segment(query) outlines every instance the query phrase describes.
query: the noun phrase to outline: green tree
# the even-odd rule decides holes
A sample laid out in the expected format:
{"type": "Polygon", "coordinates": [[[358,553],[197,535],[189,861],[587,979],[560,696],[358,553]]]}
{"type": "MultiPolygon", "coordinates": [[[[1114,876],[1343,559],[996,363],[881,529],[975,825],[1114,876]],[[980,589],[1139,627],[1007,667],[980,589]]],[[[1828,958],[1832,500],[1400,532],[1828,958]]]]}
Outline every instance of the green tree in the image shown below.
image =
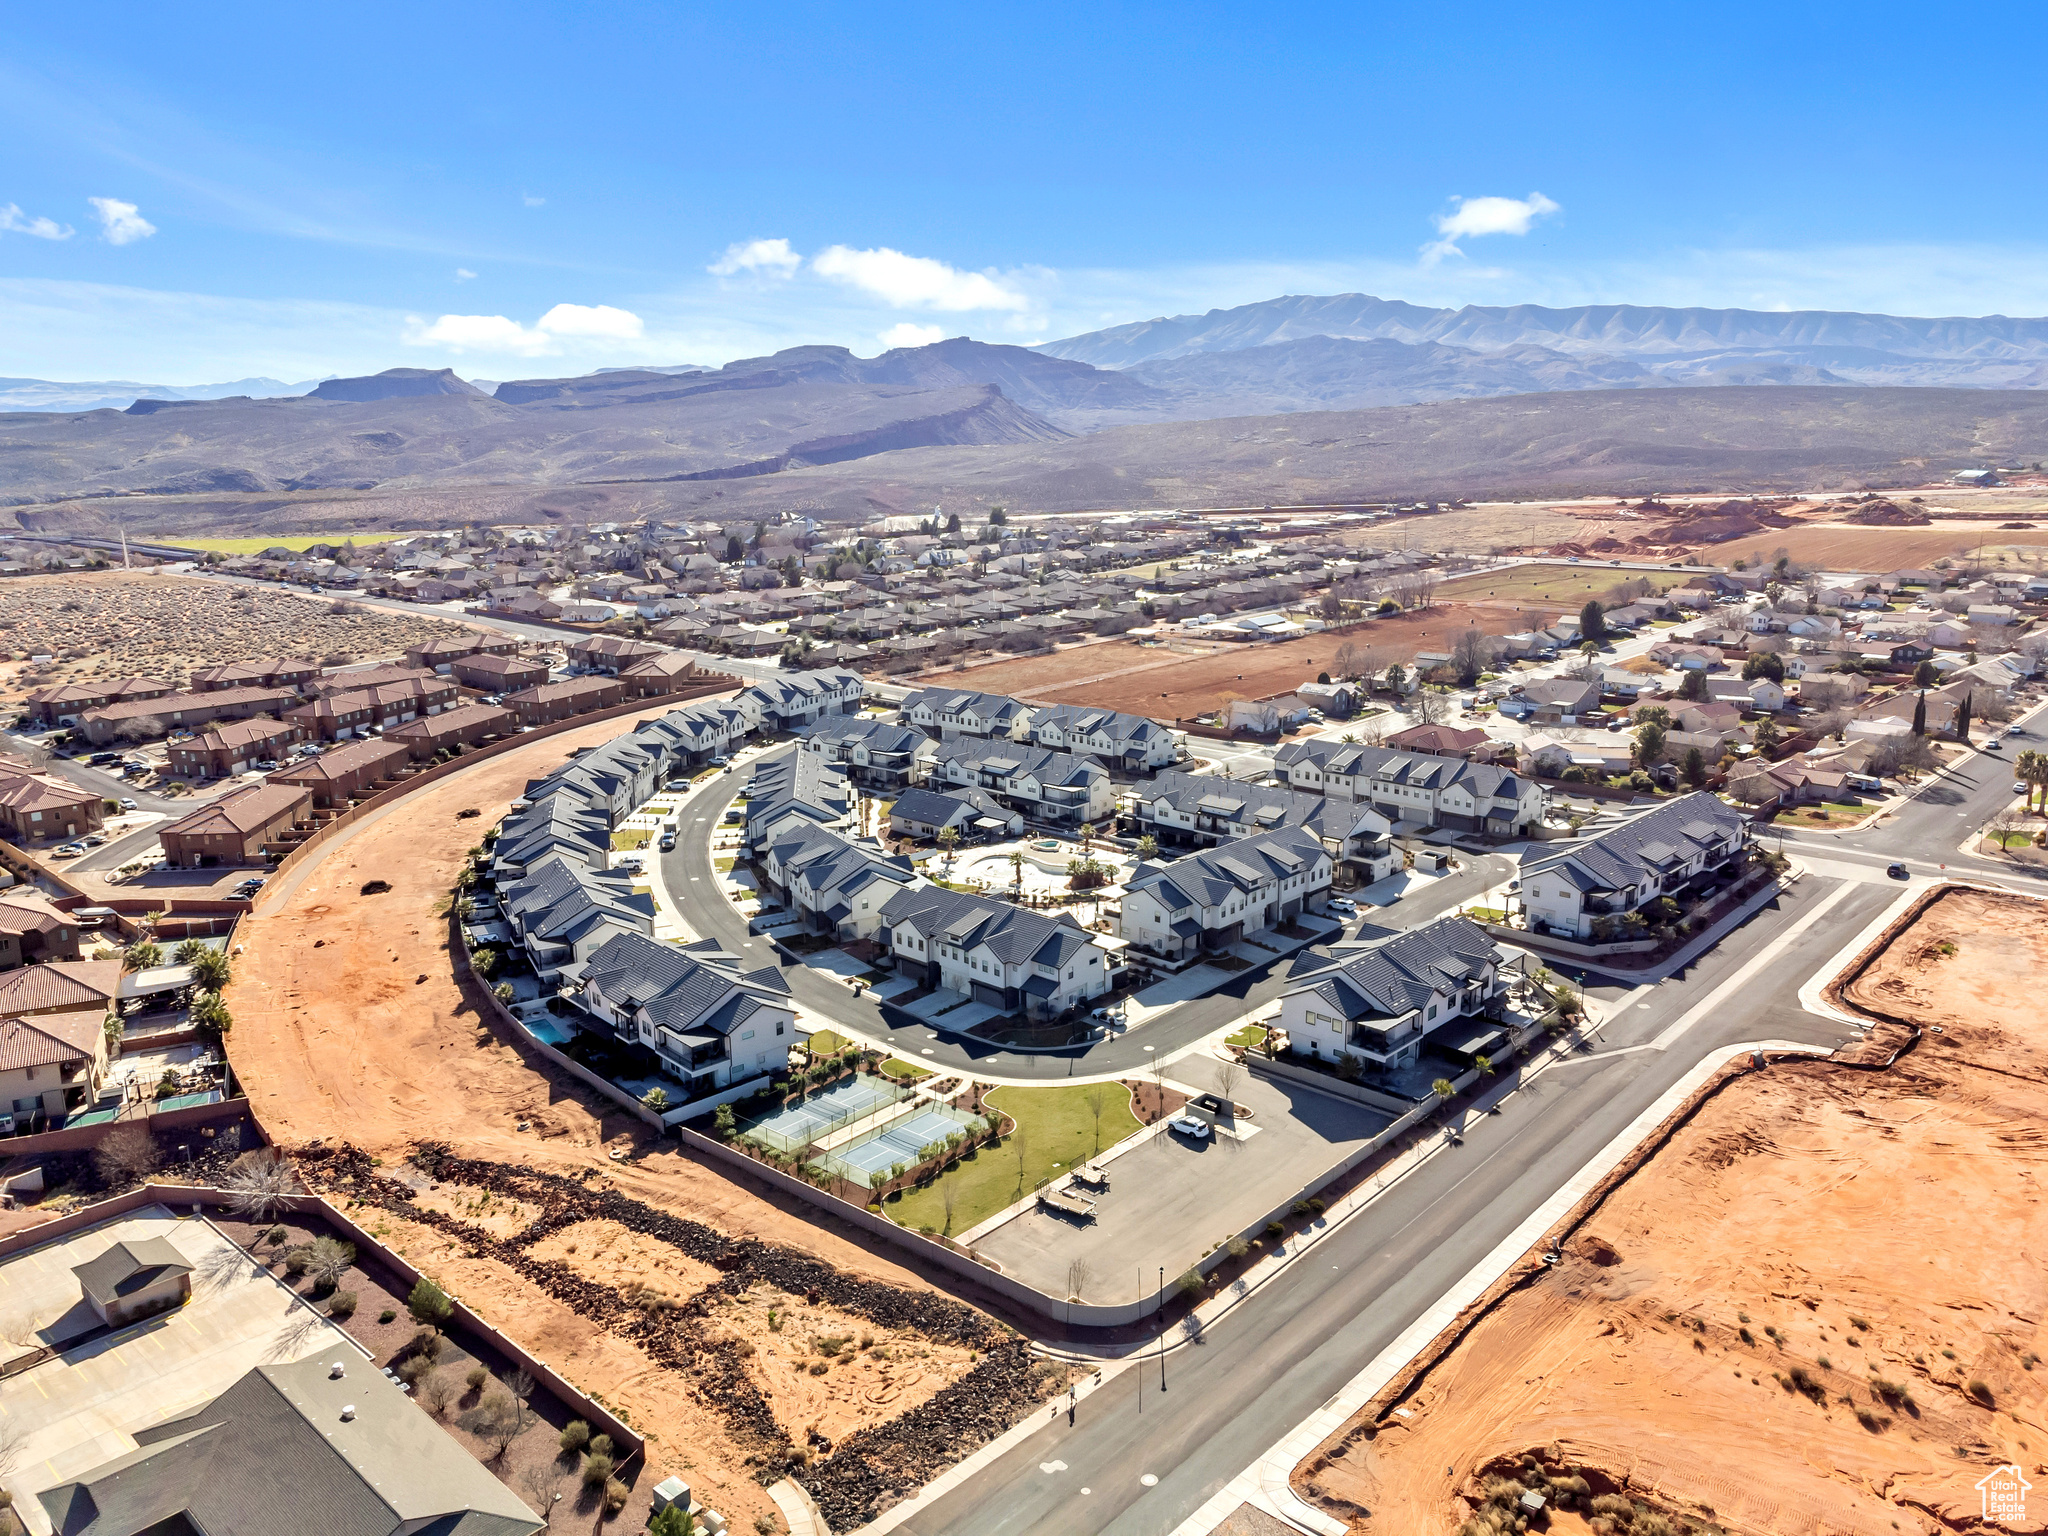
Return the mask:
{"type": "Polygon", "coordinates": [[[745,552],[742,542],[737,536],[729,536],[726,542],[724,559],[726,563],[736,563],[743,560],[745,552]]]}
{"type": "Polygon", "coordinates": [[[1954,732],[1956,740],[1968,744],[1972,707],[1972,696],[1967,692],[1957,701],[1955,715],[1954,732]]]}
{"type": "Polygon", "coordinates": [[[1664,750],[1666,734],[1664,728],[1653,722],[1640,723],[1635,733],[1636,741],[1636,764],[1642,768],[1647,768],[1659,762],[1664,750]]]}
{"type": "Polygon", "coordinates": [[[1919,663],[1913,674],[1913,683],[1915,687],[1922,689],[1937,685],[1940,681],[1940,670],[1931,659],[1919,663]]]}
{"type": "Polygon", "coordinates": [[[1140,859],[1149,860],[1156,857],[1159,851],[1159,845],[1156,838],[1150,834],[1145,834],[1138,839],[1135,846],[1135,850],[1140,859]]]}
{"type": "Polygon", "coordinates": [[[945,533],[959,533],[961,529],[961,520],[959,515],[956,511],[948,517],[945,527],[945,533]]]}
{"type": "Polygon", "coordinates": [[[1687,669],[1681,683],[1678,695],[1679,699],[1691,702],[1698,702],[1707,698],[1707,680],[1703,669],[1687,669]]]}
{"type": "Polygon", "coordinates": [[[1925,693],[1923,689],[1916,699],[1910,727],[1911,733],[1914,737],[1924,737],[1926,733],[1927,714],[1925,693]]]}
{"type": "Polygon", "coordinates": [[[679,1504],[671,1504],[654,1517],[648,1527],[648,1536],[696,1536],[697,1527],[692,1515],[679,1504]]]}
{"type": "Polygon", "coordinates": [[[948,826],[940,829],[936,837],[937,846],[950,864],[960,841],[960,835],[956,827],[948,826]]]}
{"type": "Polygon", "coordinates": [[[188,963],[192,966],[195,983],[203,989],[218,993],[229,983],[232,973],[232,963],[224,951],[204,946],[197,957],[188,963]]]}
{"type": "Polygon", "coordinates": [[[173,962],[180,965],[189,965],[195,962],[200,955],[207,952],[208,948],[201,939],[187,938],[178,944],[172,952],[173,962]]]}
{"type": "Polygon", "coordinates": [[[1707,769],[1701,749],[1697,746],[1691,746],[1687,750],[1683,763],[1683,771],[1688,784],[1697,789],[1705,784],[1707,776],[1707,769]]]}
{"type": "Polygon", "coordinates": [[[453,1313],[453,1301],[434,1280],[423,1276],[418,1280],[408,1296],[407,1309],[413,1320],[423,1326],[439,1330],[453,1313]]]}
{"type": "Polygon", "coordinates": [[[1773,719],[1765,718],[1758,723],[1753,734],[1753,743],[1758,757],[1766,757],[1781,743],[1783,734],[1780,728],[1773,719]]]}
{"type": "Polygon", "coordinates": [[[218,1042],[230,1032],[232,1027],[232,1015],[217,992],[205,991],[199,993],[188,1011],[188,1023],[196,1030],[211,1040],[218,1042]]]}
{"type": "Polygon", "coordinates": [[[1580,633],[1584,640],[1597,643],[1604,640],[1608,633],[1602,604],[1596,600],[1589,600],[1580,611],[1580,633]]]}
{"type": "Polygon", "coordinates": [[[1384,675],[1386,689],[1392,696],[1399,697],[1405,689],[1407,678],[1406,668],[1396,662],[1388,666],[1384,675]]]}
{"type": "Polygon", "coordinates": [[[1757,652],[1750,655],[1745,662],[1742,674],[1743,680],[1750,681],[1763,678],[1774,683],[1782,683],[1784,675],[1784,665],[1781,657],[1771,652],[1757,652]]]}
{"type": "Polygon", "coordinates": [[[137,971],[161,966],[164,957],[161,946],[152,939],[144,939],[128,946],[123,954],[123,966],[126,971],[137,971]]]}

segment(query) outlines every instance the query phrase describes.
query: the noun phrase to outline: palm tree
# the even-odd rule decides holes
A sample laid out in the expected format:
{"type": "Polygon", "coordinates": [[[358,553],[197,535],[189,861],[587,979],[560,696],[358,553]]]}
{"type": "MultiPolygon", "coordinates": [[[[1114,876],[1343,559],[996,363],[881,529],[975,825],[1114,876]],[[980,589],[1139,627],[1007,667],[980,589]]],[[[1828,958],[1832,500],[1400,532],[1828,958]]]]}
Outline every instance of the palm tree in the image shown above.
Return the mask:
{"type": "Polygon", "coordinates": [[[1084,860],[1089,854],[1095,830],[1092,823],[1084,822],[1079,829],[1081,838],[1084,860]]]}
{"type": "Polygon", "coordinates": [[[1148,860],[1156,857],[1159,851],[1159,845],[1155,837],[1149,834],[1139,837],[1134,849],[1140,858],[1148,860]]]}
{"type": "Polygon", "coordinates": [[[2027,786],[2024,808],[2030,812],[2033,808],[2035,795],[2040,783],[2039,774],[2040,753],[2028,748],[2020,752],[2014,760],[2014,774],[2017,781],[2027,786]]]}
{"type": "Polygon", "coordinates": [[[1014,849],[1008,858],[1013,872],[1013,889],[1021,898],[1022,882],[1022,871],[1024,863],[1024,856],[1021,849],[1014,849]]]}
{"type": "Polygon", "coordinates": [[[937,845],[944,855],[949,867],[954,859],[954,851],[960,842],[960,835],[956,827],[948,826],[941,829],[937,835],[937,845]]]}

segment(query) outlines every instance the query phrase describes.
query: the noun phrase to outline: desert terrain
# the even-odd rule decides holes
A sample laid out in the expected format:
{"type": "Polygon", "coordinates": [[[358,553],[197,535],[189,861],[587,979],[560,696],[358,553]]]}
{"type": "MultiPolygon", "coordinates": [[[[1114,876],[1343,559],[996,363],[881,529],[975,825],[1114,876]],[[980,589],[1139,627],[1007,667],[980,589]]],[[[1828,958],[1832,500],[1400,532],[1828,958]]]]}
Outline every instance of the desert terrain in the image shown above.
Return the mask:
{"type": "Polygon", "coordinates": [[[648,1449],[657,1476],[677,1471],[744,1526],[771,1508],[754,1475],[786,1463],[790,1447],[817,1458],[806,1485],[844,1519],[929,1477],[936,1423],[967,1442],[1005,1426],[1024,1392],[1050,1389],[985,1316],[942,1297],[862,1236],[781,1204],[653,1136],[644,1124],[581,1086],[553,1076],[487,1027],[452,975],[444,903],[479,828],[493,824],[526,783],[578,747],[604,741],[662,707],[550,737],[427,787],[361,824],[316,862],[277,881],[241,930],[229,1056],[270,1136],[301,1154],[314,1184],[338,1199],[377,1206],[381,1235],[512,1335],[659,1437],[648,1449]],[[414,1159],[422,1145],[459,1148],[462,1157],[423,1175],[414,1159]],[[957,1382],[986,1423],[963,1429],[958,1398],[930,1400],[957,1382]],[[852,1456],[833,1460],[829,1448],[864,1431],[852,1456]],[[815,1347],[820,1339],[844,1339],[845,1359],[815,1347]],[[360,894],[370,880],[389,881],[389,892],[360,894]]]}
{"type": "Polygon", "coordinates": [[[17,703],[27,691],[58,684],[143,675],[182,686],[191,670],[263,656],[307,655],[331,664],[395,656],[426,640],[471,632],[442,618],[395,614],[367,609],[333,597],[292,594],[188,576],[141,571],[111,571],[16,578],[0,584],[0,703],[17,703]],[[34,664],[28,658],[46,653],[57,658],[52,663],[34,664]]]}
{"type": "Polygon", "coordinates": [[[1722,1079],[1670,1142],[1568,1227],[1560,1265],[1523,1267],[1465,1334],[1416,1377],[1399,1380],[1297,1470],[1296,1486],[1364,1533],[1499,1531],[1501,1479],[1549,1488],[1575,1507],[1552,1530],[1882,1535],[1977,1530],[1977,1480],[2002,1462],[2048,1476],[2048,1371],[2039,1367],[2048,1282],[2037,1257],[2048,1240],[2042,1124],[2048,1116],[2048,1053],[2030,1031],[2048,975],[2048,911],[2024,898],[1957,888],[1939,896],[1882,947],[1842,995],[1884,1021],[1858,1050],[1872,1062],[1911,1037],[1903,1020],[1929,1029],[1888,1071],[1816,1059],[1722,1079]]]}

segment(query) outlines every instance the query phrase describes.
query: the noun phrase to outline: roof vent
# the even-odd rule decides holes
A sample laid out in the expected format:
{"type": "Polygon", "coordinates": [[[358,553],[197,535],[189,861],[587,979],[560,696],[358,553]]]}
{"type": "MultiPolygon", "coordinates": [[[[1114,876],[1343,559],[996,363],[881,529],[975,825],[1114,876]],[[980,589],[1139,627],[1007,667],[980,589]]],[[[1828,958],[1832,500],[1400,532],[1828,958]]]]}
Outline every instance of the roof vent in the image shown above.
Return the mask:
{"type": "Polygon", "coordinates": [[[343,1406],[340,1416],[343,1422],[350,1422],[354,1419],[356,1411],[353,1404],[343,1406]]]}
{"type": "Polygon", "coordinates": [[[341,1379],[345,1374],[345,1363],[341,1361],[335,1361],[330,1368],[330,1379],[341,1379]]]}

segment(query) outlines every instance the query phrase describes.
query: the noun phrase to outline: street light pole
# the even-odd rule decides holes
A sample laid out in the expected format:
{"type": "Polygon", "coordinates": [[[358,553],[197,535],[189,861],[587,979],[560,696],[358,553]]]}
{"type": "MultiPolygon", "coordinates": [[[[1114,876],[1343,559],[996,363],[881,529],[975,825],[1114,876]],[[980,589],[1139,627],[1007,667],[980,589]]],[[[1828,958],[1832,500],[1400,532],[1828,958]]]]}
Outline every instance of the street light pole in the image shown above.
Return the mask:
{"type": "MultiPolygon", "coordinates": [[[[1166,1355],[1165,1330],[1162,1325],[1160,1338],[1161,1392],[1167,1391],[1166,1370],[1166,1355]]],[[[1163,1314],[1164,1304],[1163,1265],[1159,1270],[1159,1280],[1161,1299],[1161,1310],[1163,1314]]]]}

